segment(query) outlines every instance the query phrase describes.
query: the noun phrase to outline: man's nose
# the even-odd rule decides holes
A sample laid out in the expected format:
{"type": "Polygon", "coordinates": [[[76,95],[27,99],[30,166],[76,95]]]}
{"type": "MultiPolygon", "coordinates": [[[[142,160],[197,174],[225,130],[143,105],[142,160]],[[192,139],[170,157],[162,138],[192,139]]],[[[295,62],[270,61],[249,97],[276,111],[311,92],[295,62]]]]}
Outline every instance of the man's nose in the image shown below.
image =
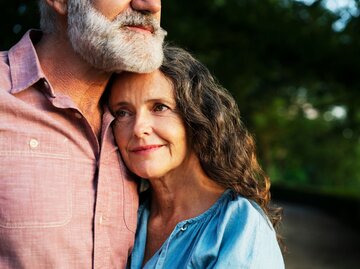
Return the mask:
{"type": "Polygon", "coordinates": [[[161,7],[161,0],[133,0],[131,4],[131,6],[133,9],[138,11],[142,13],[149,14],[155,14],[160,13],[161,7]]]}

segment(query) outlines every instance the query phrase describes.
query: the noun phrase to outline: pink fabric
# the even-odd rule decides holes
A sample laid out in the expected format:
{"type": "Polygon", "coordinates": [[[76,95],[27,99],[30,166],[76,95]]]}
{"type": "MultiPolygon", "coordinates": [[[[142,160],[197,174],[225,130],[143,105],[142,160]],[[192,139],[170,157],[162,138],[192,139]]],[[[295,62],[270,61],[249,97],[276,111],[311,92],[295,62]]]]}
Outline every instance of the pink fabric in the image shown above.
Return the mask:
{"type": "Polygon", "coordinates": [[[0,269],[37,268],[87,268],[124,268],[133,244],[136,223],[138,199],[135,182],[127,180],[110,127],[113,118],[107,110],[103,116],[101,147],[87,121],[68,97],[55,95],[41,69],[33,44],[42,34],[38,32],[32,30],[24,36],[21,41],[7,52],[0,52],[0,269]]]}

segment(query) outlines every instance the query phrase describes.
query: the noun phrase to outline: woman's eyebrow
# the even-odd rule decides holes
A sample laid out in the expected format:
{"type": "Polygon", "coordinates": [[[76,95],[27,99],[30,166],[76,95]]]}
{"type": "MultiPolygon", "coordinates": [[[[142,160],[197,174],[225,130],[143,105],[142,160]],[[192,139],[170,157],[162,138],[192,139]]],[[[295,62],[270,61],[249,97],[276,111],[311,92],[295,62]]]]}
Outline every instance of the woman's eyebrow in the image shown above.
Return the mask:
{"type": "Polygon", "coordinates": [[[151,98],[144,101],[147,103],[163,102],[171,103],[175,103],[175,100],[173,98],[169,97],[160,97],[158,98],[151,98]]]}

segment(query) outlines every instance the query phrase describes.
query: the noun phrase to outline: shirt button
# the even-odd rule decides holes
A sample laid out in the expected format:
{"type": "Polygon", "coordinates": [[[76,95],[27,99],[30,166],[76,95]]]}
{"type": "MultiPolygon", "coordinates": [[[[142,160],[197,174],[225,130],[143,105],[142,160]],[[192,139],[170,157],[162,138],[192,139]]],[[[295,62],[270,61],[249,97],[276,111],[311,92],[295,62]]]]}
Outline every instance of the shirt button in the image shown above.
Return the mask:
{"type": "Polygon", "coordinates": [[[80,113],[76,112],[75,115],[76,118],[81,119],[82,119],[82,115],[80,113]]]}
{"type": "Polygon", "coordinates": [[[186,231],[188,226],[188,224],[184,224],[180,229],[180,231],[186,231]]]}
{"type": "Polygon", "coordinates": [[[33,139],[30,139],[29,143],[30,147],[34,149],[34,148],[38,147],[39,143],[40,142],[36,139],[32,138],[33,139]]]}
{"type": "Polygon", "coordinates": [[[43,84],[46,89],[50,89],[48,88],[50,87],[48,82],[47,82],[45,79],[43,84]]]}

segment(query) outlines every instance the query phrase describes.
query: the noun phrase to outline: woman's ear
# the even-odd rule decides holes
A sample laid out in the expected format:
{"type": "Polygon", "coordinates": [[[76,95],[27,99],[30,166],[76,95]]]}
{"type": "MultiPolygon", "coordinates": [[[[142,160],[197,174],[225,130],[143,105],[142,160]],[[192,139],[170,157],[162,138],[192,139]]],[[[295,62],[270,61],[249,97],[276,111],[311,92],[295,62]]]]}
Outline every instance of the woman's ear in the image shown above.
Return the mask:
{"type": "Polygon", "coordinates": [[[67,0],[46,0],[47,4],[55,10],[58,14],[62,15],[66,15],[67,13],[67,0]]]}

